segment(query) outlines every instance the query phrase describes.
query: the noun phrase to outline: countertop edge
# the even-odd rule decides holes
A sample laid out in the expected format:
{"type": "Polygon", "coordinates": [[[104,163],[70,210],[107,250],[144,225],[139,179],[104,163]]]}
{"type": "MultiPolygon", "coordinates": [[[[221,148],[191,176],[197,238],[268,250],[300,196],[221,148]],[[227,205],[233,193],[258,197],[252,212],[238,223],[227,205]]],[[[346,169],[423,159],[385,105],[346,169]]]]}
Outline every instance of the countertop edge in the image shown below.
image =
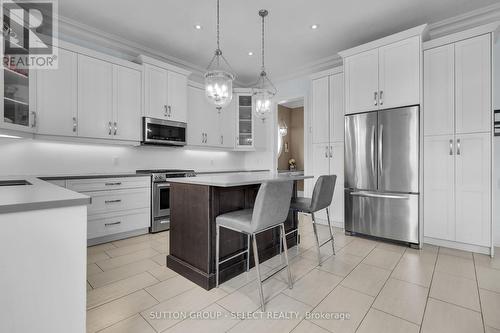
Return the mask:
{"type": "Polygon", "coordinates": [[[83,198],[66,199],[42,202],[22,203],[17,204],[7,205],[0,206],[0,214],[16,213],[20,213],[28,211],[50,209],[54,209],[67,207],[78,206],[85,206],[91,204],[91,197],[83,198]]]}

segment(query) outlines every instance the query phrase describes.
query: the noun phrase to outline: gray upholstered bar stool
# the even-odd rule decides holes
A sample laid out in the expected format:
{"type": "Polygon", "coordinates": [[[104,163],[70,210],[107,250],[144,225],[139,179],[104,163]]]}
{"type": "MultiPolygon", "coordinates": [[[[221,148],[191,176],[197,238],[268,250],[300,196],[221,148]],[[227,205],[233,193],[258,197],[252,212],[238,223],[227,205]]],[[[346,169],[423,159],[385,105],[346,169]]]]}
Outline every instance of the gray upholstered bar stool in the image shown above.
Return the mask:
{"type": "Polygon", "coordinates": [[[290,208],[290,203],[293,190],[293,181],[281,181],[274,182],[263,183],[260,187],[255,201],[253,210],[249,209],[240,210],[220,215],[216,217],[216,285],[218,288],[219,282],[219,265],[240,255],[247,254],[247,272],[249,268],[250,242],[249,240],[247,249],[221,261],[219,257],[220,229],[222,227],[246,234],[248,236],[248,240],[252,239],[255,264],[259,286],[261,306],[263,312],[265,307],[262,285],[263,282],[275,274],[286,268],[288,269],[288,280],[289,288],[292,289],[292,277],[288,262],[287,248],[284,225],[290,208]],[[255,236],[260,233],[274,228],[280,226],[280,242],[283,246],[286,265],[282,267],[271,275],[262,280],[260,275],[258,250],[255,236]]]}
{"type": "MultiPolygon", "coordinates": [[[[334,238],[331,226],[329,208],[332,202],[337,176],[335,175],[324,175],[319,177],[315,184],[312,196],[312,198],[304,198],[300,197],[292,199],[290,209],[306,213],[311,215],[313,224],[313,228],[317,247],[318,265],[321,266],[321,260],[320,247],[331,241],[333,253],[335,256],[334,238]],[[320,244],[316,224],[315,216],[314,214],[322,209],[326,209],[328,225],[330,234],[330,238],[320,244]]],[[[298,232],[298,228],[287,233],[298,232]]]]}

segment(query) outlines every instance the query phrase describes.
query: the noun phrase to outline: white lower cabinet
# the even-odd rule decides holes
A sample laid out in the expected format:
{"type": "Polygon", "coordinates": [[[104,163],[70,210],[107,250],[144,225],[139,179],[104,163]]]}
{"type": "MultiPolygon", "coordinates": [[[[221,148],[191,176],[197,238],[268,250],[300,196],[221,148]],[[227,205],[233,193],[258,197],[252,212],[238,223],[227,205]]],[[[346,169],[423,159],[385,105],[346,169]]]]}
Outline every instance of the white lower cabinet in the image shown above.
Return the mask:
{"type": "Polygon", "coordinates": [[[485,247],[489,247],[491,242],[491,133],[474,133],[472,134],[457,134],[453,136],[432,136],[424,138],[424,235],[428,237],[485,247]]]}
{"type": "Polygon", "coordinates": [[[151,192],[150,177],[146,176],[134,177],[95,178],[87,179],[70,179],[65,181],[66,187],[71,190],[90,196],[92,201],[88,208],[88,220],[87,237],[89,245],[93,245],[130,236],[131,234],[144,233],[150,227],[151,219],[151,192]]]}

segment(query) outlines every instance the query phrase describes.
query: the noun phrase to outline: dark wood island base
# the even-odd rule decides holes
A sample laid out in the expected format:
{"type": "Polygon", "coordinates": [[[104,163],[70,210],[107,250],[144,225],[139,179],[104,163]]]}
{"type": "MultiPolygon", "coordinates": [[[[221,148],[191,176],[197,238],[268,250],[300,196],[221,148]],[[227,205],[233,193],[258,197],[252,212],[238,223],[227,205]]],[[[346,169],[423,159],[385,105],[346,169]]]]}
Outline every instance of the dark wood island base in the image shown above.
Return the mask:
{"type": "MultiPolygon", "coordinates": [[[[215,287],[215,220],[218,215],[229,212],[253,207],[260,184],[224,187],[206,185],[179,183],[172,182],[171,191],[170,253],[167,257],[167,267],[192,281],[205,289],[209,290],[215,287]]],[[[227,258],[247,248],[247,236],[243,234],[222,228],[220,239],[220,253],[221,259],[227,258]]],[[[279,253],[279,228],[261,233],[257,237],[261,263],[279,253]]],[[[246,254],[242,255],[222,264],[220,268],[220,282],[226,281],[246,271],[246,254]]],[[[287,232],[297,228],[298,222],[297,212],[290,211],[285,226],[287,232]]],[[[298,242],[297,234],[293,233],[287,236],[288,247],[295,246],[298,242]]],[[[254,266],[253,254],[250,250],[250,267],[254,266]]],[[[297,187],[294,185],[294,197],[297,193],[297,187]]]]}

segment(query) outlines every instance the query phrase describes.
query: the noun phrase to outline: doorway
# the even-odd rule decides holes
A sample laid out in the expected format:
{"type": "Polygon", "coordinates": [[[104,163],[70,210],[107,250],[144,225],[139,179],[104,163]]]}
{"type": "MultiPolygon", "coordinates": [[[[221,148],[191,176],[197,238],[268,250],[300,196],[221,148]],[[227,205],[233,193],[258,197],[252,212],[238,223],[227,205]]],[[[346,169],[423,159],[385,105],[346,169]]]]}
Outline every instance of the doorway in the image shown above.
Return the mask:
{"type": "MultiPolygon", "coordinates": [[[[277,138],[277,170],[279,172],[304,172],[304,98],[298,98],[292,100],[286,101],[278,104],[277,121],[277,138]]],[[[297,183],[297,188],[299,195],[303,195],[304,187],[304,181],[302,180],[297,183]]]]}

